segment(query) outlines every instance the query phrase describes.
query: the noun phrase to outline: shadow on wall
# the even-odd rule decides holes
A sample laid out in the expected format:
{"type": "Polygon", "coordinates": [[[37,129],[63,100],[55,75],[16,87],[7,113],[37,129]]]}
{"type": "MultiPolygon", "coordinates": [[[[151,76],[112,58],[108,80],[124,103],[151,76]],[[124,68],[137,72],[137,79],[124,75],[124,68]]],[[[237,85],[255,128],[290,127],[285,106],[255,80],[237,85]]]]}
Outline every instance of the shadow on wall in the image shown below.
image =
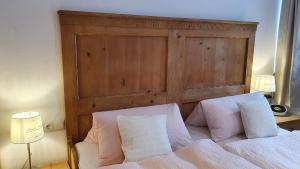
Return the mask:
{"type": "Polygon", "coordinates": [[[12,115],[16,113],[28,111],[35,111],[40,113],[42,118],[43,124],[45,127],[48,123],[52,125],[53,130],[63,129],[64,112],[64,108],[62,83],[58,82],[51,81],[42,81],[40,76],[44,75],[36,75],[30,79],[25,80],[25,78],[17,83],[9,82],[10,81],[0,83],[0,117],[1,121],[0,126],[0,134],[6,134],[10,132],[10,120],[12,115]]]}

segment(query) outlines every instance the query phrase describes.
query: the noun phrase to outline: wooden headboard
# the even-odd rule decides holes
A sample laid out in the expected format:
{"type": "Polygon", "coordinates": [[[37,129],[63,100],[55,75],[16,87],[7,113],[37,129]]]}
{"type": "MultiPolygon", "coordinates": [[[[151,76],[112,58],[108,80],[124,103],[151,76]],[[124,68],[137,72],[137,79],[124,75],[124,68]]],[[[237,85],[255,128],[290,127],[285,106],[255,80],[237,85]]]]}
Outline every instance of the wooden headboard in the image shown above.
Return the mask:
{"type": "Polygon", "coordinates": [[[64,81],[67,135],[77,142],[84,139],[92,124],[92,112],[169,103],[175,102],[180,106],[183,118],[187,117],[199,100],[248,92],[250,87],[255,35],[257,23],[253,22],[222,21],[169,18],[81,12],[67,11],[59,11],[61,28],[63,60],[64,81]]]}

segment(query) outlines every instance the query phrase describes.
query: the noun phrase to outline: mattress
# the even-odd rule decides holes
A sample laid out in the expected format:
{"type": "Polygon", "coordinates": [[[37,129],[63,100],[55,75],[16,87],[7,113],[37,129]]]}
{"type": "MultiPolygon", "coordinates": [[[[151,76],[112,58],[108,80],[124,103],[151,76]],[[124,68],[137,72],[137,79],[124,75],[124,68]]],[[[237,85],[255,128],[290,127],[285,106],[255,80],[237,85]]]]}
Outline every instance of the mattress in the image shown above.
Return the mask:
{"type": "MultiPolygon", "coordinates": [[[[75,145],[77,152],[79,160],[79,168],[82,169],[96,169],[98,165],[98,145],[85,142],[80,142],[75,145]]],[[[207,127],[198,127],[187,125],[186,126],[191,136],[194,141],[201,139],[209,139],[211,138],[209,130],[207,127]]],[[[216,143],[221,146],[226,145],[224,144],[228,143],[240,140],[246,139],[246,136],[243,134],[235,136],[234,136],[228,139],[218,142],[216,143]]],[[[283,135],[291,132],[280,128],[279,131],[278,135],[283,135]]]]}

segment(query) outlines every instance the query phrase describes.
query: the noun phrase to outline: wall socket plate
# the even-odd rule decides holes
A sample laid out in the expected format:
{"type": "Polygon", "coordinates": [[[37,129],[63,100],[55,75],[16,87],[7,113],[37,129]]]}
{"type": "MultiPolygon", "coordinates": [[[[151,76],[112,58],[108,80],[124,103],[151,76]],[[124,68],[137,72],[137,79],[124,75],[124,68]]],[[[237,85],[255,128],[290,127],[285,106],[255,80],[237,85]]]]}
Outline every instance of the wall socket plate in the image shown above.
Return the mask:
{"type": "Polygon", "coordinates": [[[64,130],[65,128],[65,122],[64,120],[62,121],[57,121],[56,123],[53,121],[51,121],[47,123],[45,123],[43,129],[44,127],[44,132],[50,132],[60,130],[64,130]]]}
{"type": "Polygon", "coordinates": [[[44,125],[44,131],[47,132],[54,131],[55,129],[54,122],[50,122],[44,125]]]}

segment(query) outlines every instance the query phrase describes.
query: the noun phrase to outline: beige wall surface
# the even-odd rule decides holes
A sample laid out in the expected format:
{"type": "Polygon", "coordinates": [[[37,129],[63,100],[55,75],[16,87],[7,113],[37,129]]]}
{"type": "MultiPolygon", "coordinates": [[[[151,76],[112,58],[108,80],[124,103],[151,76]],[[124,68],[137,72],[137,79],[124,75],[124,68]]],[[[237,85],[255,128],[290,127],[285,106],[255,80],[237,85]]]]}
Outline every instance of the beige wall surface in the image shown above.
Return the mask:
{"type": "MultiPolygon", "coordinates": [[[[251,21],[261,22],[259,23],[255,48],[253,74],[260,74],[262,73],[269,74],[273,73],[275,50],[275,46],[277,38],[277,33],[279,9],[282,0],[229,0],[225,1],[215,0],[190,0],[186,1],[178,0],[89,0],[85,1],[79,0],[0,0],[0,136],[0,162],[3,169],[17,168],[22,165],[26,158],[26,145],[16,145],[9,143],[10,118],[13,113],[24,111],[38,111],[41,113],[44,125],[51,124],[56,130],[63,129],[64,109],[63,83],[60,34],[57,10],[61,9],[130,14],[160,16],[194,18],[251,21]],[[15,151],[20,152],[15,155],[15,151]]],[[[62,160],[66,158],[65,144],[65,131],[60,131],[47,133],[41,141],[34,143],[33,147],[33,158],[35,164],[47,163],[53,161],[62,160]],[[60,155],[54,156],[49,154],[49,152],[60,155]]]]}

